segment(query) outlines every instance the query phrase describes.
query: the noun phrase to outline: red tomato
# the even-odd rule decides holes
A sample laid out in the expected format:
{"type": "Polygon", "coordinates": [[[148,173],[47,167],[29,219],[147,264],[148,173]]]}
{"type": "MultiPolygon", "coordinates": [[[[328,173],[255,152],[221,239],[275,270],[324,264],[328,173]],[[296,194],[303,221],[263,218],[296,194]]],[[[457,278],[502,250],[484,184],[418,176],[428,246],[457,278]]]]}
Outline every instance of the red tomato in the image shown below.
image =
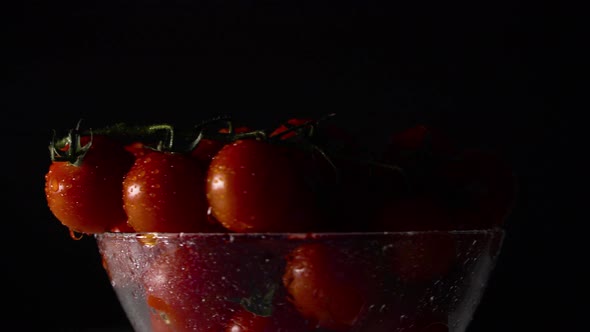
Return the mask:
{"type": "Polygon", "coordinates": [[[498,155],[490,151],[468,149],[459,153],[456,158],[450,159],[441,164],[435,172],[435,178],[439,182],[435,189],[445,205],[449,207],[452,214],[460,228],[473,229],[488,228],[502,226],[510,213],[515,203],[517,184],[515,176],[509,164],[498,155]]]}
{"type": "MultiPolygon", "coordinates": [[[[89,234],[104,232],[125,224],[127,219],[121,198],[122,182],[124,176],[133,163],[133,156],[124,149],[123,145],[105,136],[95,135],[91,138],[87,136],[80,138],[80,144],[75,144],[64,149],[64,159],[57,158],[53,160],[45,177],[45,192],[48,205],[55,217],[64,225],[72,231],[89,234]],[[86,152],[84,146],[89,146],[86,152]]],[[[78,140],[77,136],[71,139],[78,140]]]]}
{"type": "Polygon", "coordinates": [[[125,149],[135,156],[136,158],[143,155],[148,151],[149,151],[143,143],[139,141],[135,141],[137,142],[130,143],[126,145],[125,144],[125,149]]]}
{"type": "Polygon", "coordinates": [[[178,153],[157,151],[151,151],[136,158],[134,165],[129,170],[123,181],[123,207],[128,217],[128,224],[138,232],[210,232],[213,228],[207,217],[207,203],[205,195],[205,176],[199,163],[188,155],[178,153]]]}
{"type": "MultiPolygon", "coordinates": [[[[193,157],[197,158],[204,165],[205,169],[209,164],[211,160],[227,142],[221,140],[217,140],[208,138],[202,138],[196,146],[191,153],[193,157]]],[[[251,131],[250,127],[243,126],[239,126],[232,131],[235,133],[245,133],[251,131]]],[[[229,129],[225,128],[219,129],[219,133],[225,134],[229,133],[229,129]]]]}
{"type": "Polygon", "coordinates": [[[306,185],[303,169],[296,154],[300,153],[296,148],[252,139],[235,141],[223,147],[211,162],[208,173],[206,191],[212,214],[226,229],[238,232],[308,232],[318,228],[313,191],[306,185]]]}
{"type": "Polygon", "coordinates": [[[278,127],[272,131],[269,137],[277,137],[280,135],[280,139],[289,139],[294,137],[298,135],[301,135],[305,137],[309,137],[311,133],[312,127],[317,125],[313,123],[314,120],[310,118],[293,118],[282,124],[278,127]],[[290,132],[286,131],[290,130],[290,132]]]}
{"type": "Polygon", "coordinates": [[[117,232],[132,233],[136,231],[134,230],[126,221],[118,225],[116,225],[109,230],[112,232],[117,232]]]}
{"type": "Polygon", "coordinates": [[[350,257],[337,249],[323,244],[304,244],[295,249],[288,257],[286,269],[283,278],[283,283],[295,307],[307,319],[317,322],[317,326],[336,331],[348,331],[357,321],[362,314],[368,302],[367,281],[363,276],[364,269],[358,264],[351,262],[350,257]]]}
{"type": "Polygon", "coordinates": [[[147,271],[143,278],[146,294],[147,303],[152,314],[152,326],[157,327],[158,332],[168,331],[181,332],[187,331],[216,332],[223,331],[224,326],[232,316],[232,312],[239,309],[239,304],[228,300],[233,297],[231,284],[233,279],[227,272],[232,270],[221,264],[214,265],[206,248],[202,250],[196,250],[186,247],[181,247],[174,251],[165,252],[158,257],[147,271]],[[226,283],[220,284],[223,278],[228,278],[226,283]]]}

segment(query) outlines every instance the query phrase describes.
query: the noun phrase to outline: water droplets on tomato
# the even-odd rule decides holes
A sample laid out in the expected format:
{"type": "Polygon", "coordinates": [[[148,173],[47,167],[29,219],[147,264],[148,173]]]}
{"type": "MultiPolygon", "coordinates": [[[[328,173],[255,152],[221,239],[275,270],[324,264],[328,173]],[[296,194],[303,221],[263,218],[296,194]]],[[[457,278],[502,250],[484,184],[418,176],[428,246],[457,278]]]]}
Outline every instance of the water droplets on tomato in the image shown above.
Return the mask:
{"type": "Polygon", "coordinates": [[[131,185],[133,186],[129,186],[129,189],[128,187],[127,191],[130,197],[133,197],[137,195],[141,192],[141,190],[140,186],[136,185],[131,185]]]}
{"type": "Polygon", "coordinates": [[[52,179],[50,182],[49,187],[53,192],[57,192],[62,189],[62,185],[60,183],[57,179],[52,179]]]}
{"type": "Polygon", "coordinates": [[[84,234],[76,231],[72,229],[69,229],[69,233],[70,237],[74,240],[80,240],[82,239],[84,234]]]}

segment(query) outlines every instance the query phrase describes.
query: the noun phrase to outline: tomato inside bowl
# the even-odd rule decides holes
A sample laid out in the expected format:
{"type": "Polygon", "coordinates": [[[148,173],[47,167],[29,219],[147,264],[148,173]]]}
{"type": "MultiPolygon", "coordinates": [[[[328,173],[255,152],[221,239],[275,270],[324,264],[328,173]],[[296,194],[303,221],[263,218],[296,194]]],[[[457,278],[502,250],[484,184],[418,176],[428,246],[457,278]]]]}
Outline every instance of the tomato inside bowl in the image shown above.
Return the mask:
{"type": "Polygon", "coordinates": [[[105,270],[134,329],[139,332],[166,331],[249,331],[253,332],[358,331],[377,332],[406,331],[465,331],[476,309],[499,254],[505,232],[498,228],[481,230],[349,233],[101,233],[95,235],[105,270]]]}

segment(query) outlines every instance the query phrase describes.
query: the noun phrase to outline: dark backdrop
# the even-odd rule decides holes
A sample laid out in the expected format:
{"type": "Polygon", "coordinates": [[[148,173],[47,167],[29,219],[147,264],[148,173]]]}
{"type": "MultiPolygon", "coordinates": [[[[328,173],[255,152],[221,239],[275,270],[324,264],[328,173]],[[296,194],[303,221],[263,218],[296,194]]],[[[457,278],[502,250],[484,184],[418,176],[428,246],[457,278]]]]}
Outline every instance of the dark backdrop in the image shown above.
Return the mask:
{"type": "Polygon", "coordinates": [[[294,116],[320,115],[336,111],[339,120],[371,138],[389,130],[421,122],[439,125],[463,142],[499,149],[513,165],[522,185],[518,203],[506,226],[508,231],[502,256],[469,332],[546,331],[576,330],[582,314],[578,286],[583,280],[579,254],[585,249],[580,197],[584,155],[581,143],[585,127],[572,111],[581,109],[575,98],[578,91],[567,74],[582,57],[577,48],[576,26],[565,6],[533,1],[335,1],[177,0],[173,1],[25,1],[2,7],[2,19],[9,37],[3,39],[2,109],[3,121],[3,228],[1,251],[5,323],[46,330],[81,331],[92,328],[130,328],[104,273],[92,238],[74,242],[48,211],[43,195],[44,175],[49,164],[48,145],[52,129],[71,128],[79,118],[94,127],[117,122],[196,122],[221,113],[265,125],[294,116]]]}

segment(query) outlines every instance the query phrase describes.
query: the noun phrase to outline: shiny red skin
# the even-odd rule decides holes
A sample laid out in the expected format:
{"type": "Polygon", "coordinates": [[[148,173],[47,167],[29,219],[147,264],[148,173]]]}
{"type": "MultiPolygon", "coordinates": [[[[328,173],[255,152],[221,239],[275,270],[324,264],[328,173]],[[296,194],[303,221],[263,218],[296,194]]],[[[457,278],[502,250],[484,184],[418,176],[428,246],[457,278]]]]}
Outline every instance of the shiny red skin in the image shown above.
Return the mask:
{"type": "Polygon", "coordinates": [[[228,300],[238,295],[232,293],[231,287],[213,286],[210,280],[218,281],[223,277],[233,280],[232,276],[227,275],[229,268],[222,266],[216,268],[208,262],[208,253],[204,251],[198,251],[185,247],[181,247],[173,251],[161,253],[152,264],[143,277],[146,301],[152,314],[151,318],[154,329],[159,332],[171,331],[178,332],[195,331],[197,327],[200,332],[220,332],[232,316],[232,312],[239,309],[239,304],[228,300]]]}
{"type": "Polygon", "coordinates": [[[224,146],[211,162],[207,176],[206,193],[213,217],[227,229],[237,232],[310,232],[319,224],[313,193],[306,183],[302,166],[299,161],[297,148],[246,138],[224,146]]]}
{"type": "MultiPolygon", "coordinates": [[[[105,232],[125,224],[127,217],[124,210],[121,195],[123,178],[133,163],[133,156],[125,150],[122,144],[105,136],[95,135],[92,138],[92,144],[79,165],[74,164],[68,161],[52,161],[45,176],[45,194],[49,209],[60,222],[74,232],[90,234],[105,232]]],[[[90,141],[90,137],[86,136],[81,138],[81,146],[86,145],[90,141]]]]}
{"type": "Polygon", "coordinates": [[[150,151],[136,158],[135,162],[123,180],[123,207],[128,217],[128,224],[138,232],[206,232],[211,230],[212,226],[207,217],[207,203],[205,195],[205,176],[198,162],[186,154],[157,151],[150,151]]]}
{"type": "Polygon", "coordinates": [[[324,244],[311,243],[302,245],[293,250],[287,259],[287,264],[283,278],[283,283],[293,304],[303,317],[313,322],[320,327],[335,331],[349,331],[362,315],[370,298],[371,293],[367,289],[370,285],[364,275],[366,271],[365,267],[350,261],[347,255],[335,248],[324,244]]]}

